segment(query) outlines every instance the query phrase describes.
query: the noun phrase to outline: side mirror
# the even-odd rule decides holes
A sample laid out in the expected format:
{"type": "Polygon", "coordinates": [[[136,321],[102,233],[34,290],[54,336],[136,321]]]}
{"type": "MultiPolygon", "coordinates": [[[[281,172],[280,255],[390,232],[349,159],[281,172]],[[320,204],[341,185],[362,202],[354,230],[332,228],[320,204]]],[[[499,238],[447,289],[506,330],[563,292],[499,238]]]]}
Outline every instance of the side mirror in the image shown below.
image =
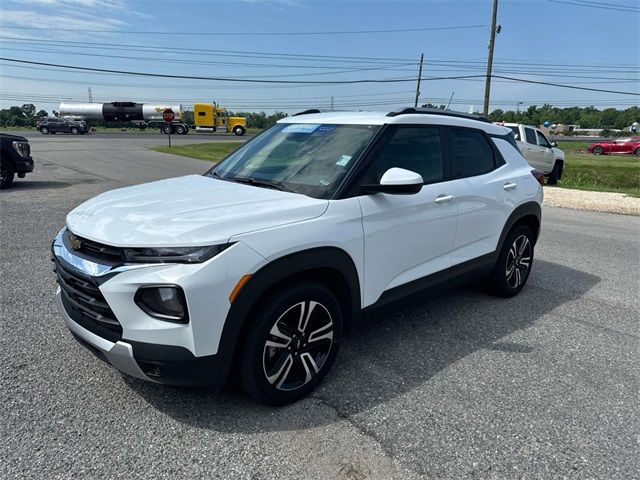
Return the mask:
{"type": "Polygon", "coordinates": [[[370,194],[381,193],[405,195],[415,194],[420,192],[424,182],[421,175],[412,171],[395,167],[386,171],[383,175],[379,184],[369,185],[362,186],[361,190],[363,194],[370,194]]]}
{"type": "Polygon", "coordinates": [[[551,147],[557,147],[558,145],[559,144],[555,141],[552,141],[550,144],[551,147]]]}

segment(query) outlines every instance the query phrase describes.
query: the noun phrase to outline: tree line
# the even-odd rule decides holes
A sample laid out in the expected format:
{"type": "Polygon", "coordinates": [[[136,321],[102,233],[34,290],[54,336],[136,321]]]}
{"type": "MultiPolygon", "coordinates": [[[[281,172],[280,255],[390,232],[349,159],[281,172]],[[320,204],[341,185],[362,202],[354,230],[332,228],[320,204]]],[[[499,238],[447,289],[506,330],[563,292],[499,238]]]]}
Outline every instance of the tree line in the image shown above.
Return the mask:
{"type": "MultiPolygon", "coordinates": [[[[582,128],[595,128],[624,130],[635,122],[640,122],[640,106],[634,106],[621,110],[613,108],[599,109],[592,107],[555,107],[549,104],[545,104],[539,107],[534,105],[522,111],[495,109],[489,115],[490,120],[496,122],[510,122],[534,125],[541,125],[546,121],[556,124],[573,125],[578,125],[582,128]]],[[[47,111],[43,110],[36,111],[36,106],[31,103],[0,110],[0,126],[5,127],[10,126],[31,127],[35,126],[38,119],[49,115],[47,111]]],[[[229,116],[237,116],[246,117],[248,128],[258,128],[262,129],[270,126],[278,120],[287,116],[284,112],[279,111],[269,114],[263,112],[235,112],[229,111],[229,116]]],[[[90,122],[94,125],[128,127],[131,123],[118,122],[118,124],[103,122],[90,122]]],[[[193,112],[187,111],[184,115],[184,122],[193,123],[193,112]]],[[[434,107],[444,109],[445,105],[426,104],[422,107],[434,107]]],[[[54,110],[52,116],[58,116],[58,112],[54,110]]]]}

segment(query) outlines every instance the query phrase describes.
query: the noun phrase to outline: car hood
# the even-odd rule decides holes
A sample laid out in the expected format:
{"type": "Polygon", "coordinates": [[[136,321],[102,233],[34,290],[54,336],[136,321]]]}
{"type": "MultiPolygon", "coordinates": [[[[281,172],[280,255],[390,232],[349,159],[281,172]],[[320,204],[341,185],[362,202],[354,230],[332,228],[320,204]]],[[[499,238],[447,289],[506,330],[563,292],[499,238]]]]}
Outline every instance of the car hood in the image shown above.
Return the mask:
{"type": "Polygon", "coordinates": [[[97,196],[80,205],[68,214],[66,221],[68,228],[76,235],[109,245],[123,247],[176,246],[195,246],[225,243],[234,235],[305,220],[322,215],[328,206],[328,201],[312,198],[299,194],[235,183],[197,175],[191,175],[109,191],[97,196]]]}
{"type": "Polygon", "coordinates": [[[17,135],[5,133],[0,133],[0,139],[5,140],[15,141],[28,142],[27,138],[17,135]]]}

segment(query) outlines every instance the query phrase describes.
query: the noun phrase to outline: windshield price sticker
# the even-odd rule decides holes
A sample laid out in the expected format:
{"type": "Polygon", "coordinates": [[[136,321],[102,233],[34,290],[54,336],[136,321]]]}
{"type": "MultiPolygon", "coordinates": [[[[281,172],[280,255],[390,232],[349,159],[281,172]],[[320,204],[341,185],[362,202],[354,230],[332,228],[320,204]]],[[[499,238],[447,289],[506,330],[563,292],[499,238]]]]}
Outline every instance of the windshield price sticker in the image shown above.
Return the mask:
{"type": "Polygon", "coordinates": [[[312,133],[322,125],[319,124],[292,124],[285,127],[282,131],[282,133],[312,133]]]}

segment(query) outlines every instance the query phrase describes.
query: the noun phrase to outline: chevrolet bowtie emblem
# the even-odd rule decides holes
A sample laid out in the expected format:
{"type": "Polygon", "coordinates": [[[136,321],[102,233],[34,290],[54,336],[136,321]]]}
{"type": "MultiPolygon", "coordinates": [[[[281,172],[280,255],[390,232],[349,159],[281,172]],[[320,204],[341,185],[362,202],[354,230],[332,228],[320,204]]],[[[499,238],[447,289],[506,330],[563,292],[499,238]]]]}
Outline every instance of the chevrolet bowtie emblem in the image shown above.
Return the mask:
{"type": "Polygon", "coordinates": [[[69,239],[71,248],[74,250],[78,250],[81,248],[82,242],[79,238],[74,235],[70,235],[69,239]]]}

